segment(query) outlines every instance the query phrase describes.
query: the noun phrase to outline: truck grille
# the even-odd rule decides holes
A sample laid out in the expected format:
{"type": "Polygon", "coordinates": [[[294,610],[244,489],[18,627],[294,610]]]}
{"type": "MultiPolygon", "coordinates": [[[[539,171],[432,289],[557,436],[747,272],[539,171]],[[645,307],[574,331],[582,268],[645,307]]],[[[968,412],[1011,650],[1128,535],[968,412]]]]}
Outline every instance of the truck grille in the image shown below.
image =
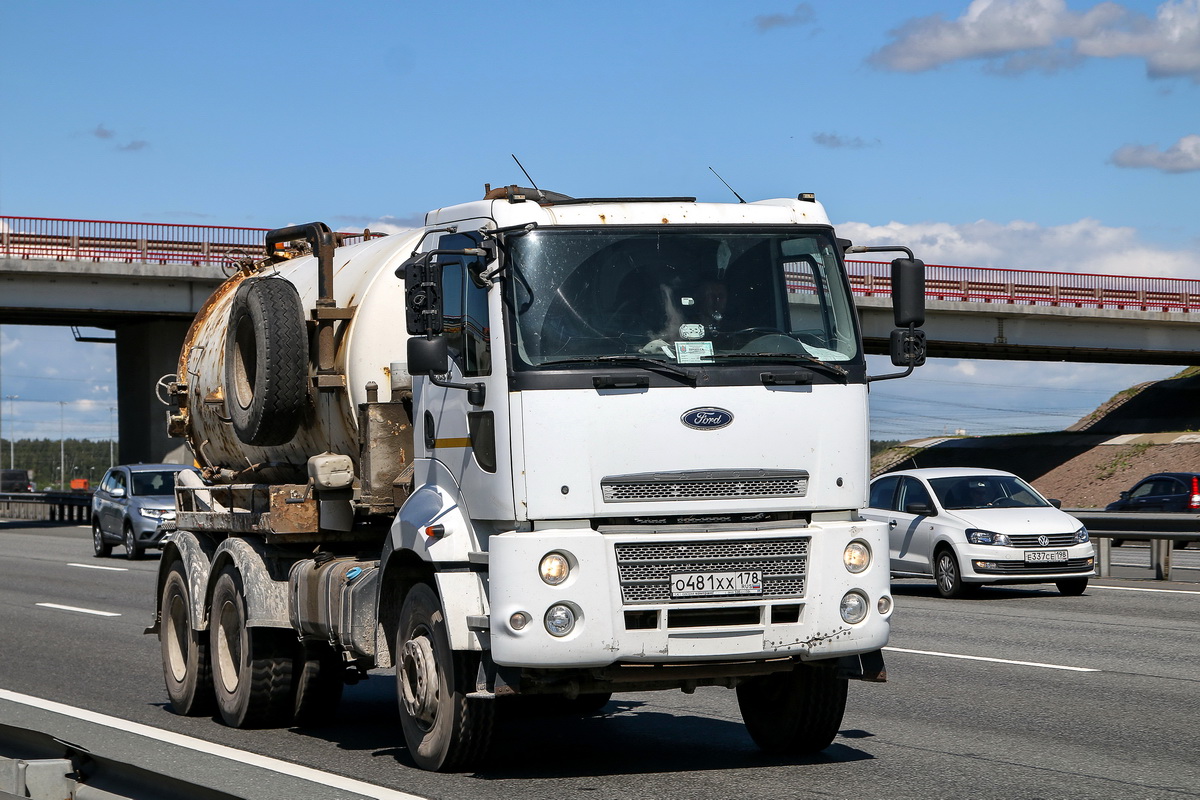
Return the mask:
{"type": "Polygon", "coordinates": [[[803,470],[714,470],[653,473],[606,477],[601,480],[602,495],[605,502],[626,502],[739,499],[748,498],[804,497],[807,492],[808,472],[803,470]]]}
{"type": "Polygon", "coordinates": [[[623,603],[629,604],[670,601],[670,577],[673,573],[690,572],[722,572],[756,570],[763,572],[763,599],[804,597],[809,549],[809,537],[740,540],[706,540],[664,543],[617,543],[615,547],[623,603]]]}
{"type": "Polygon", "coordinates": [[[1025,535],[1008,535],[1013,546],[1020,547],[1066,547],[1076,544],[1075,535],[1072,531],[1071,533],[1058,533],[1046,534],[1048,540],[1046,544],[1039,543],[1039,534],[1025,535]]]}

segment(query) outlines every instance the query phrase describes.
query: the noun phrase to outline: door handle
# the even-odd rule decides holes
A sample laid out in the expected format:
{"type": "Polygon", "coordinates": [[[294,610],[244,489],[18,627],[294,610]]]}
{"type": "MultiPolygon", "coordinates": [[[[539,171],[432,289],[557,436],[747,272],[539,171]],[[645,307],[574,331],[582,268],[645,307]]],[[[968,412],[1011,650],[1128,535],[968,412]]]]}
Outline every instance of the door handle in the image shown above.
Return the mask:
{"type": "Polygon", "coordinates": [[[889,521],[889,529],[895,528],[898,524],[896,520],[894,519],[893,519],[889,521]]]}

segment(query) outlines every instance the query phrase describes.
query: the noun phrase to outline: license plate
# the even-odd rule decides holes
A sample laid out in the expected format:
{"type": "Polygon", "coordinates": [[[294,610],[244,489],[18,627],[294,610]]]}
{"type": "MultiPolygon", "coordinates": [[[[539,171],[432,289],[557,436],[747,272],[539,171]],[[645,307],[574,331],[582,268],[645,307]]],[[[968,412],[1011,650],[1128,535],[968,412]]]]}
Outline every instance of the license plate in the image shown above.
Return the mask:
{"type": "Polygon", "coordinates": [[[676,573],[671,575],[671,598],[695,598],[740,595],[762,595],[762,571],[743,571],[741,572],[708,572],[676,573]]]}
{"type": "Polygon", "coordinates": [[[1066,550],[1058,550],[1054,551],[1025,551],[1024,556],[1026,563],[1065,562],[1068,560],[1068,554],[1066,550]]]}

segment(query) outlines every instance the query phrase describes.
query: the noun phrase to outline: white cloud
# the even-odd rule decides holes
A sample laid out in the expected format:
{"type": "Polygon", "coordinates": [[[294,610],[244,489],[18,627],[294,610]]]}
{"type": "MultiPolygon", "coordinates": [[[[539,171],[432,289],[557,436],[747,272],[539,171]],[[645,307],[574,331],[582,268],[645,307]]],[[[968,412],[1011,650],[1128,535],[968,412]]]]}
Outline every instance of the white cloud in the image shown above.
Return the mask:
{"type": "Polygon", "coordinates": [[[1086,58],[1112,58],[1131,57],[1144,59],[1149,78],[1187,77],[1200,84],[1200,0],[1170,0],[1159,6],[1153,19],[1113,2],[1102,2],[1083,12],[1070,11],[1064,0],[973,0],[961,17],[948,21],[939,14],[911,19],[890,33],[894,40],[870,55],[868,62],[882,69],[916,73],[961,60],[983,60],[993,72],[1019,73],[1034,70],[1051,71],[1073,65],[1086,58]]]}
{"type": "Polygon", "coordinates": [[[1085,218],[1073,223],[1047,227],[1024,221],[1001,223],[984,220],[958,225],[934,222],[909,224],[894,222],[876,226],[857,222],[842,222],[837,227],[839,234],[861,245],[901,244],[910,247],[918,257],[930,264],[1163,277],[1200,277],[1200,251],[1167,249],[1143,243],[1133,227],[1106,227],[1096,220],[1085,218]]]}
{"type": "Polygon", "coordinates": [[[1117,150],[1110,161],[1117,166],[1131,168],[1152,168],[1171,173],[1179,173],[1200,170],[1200,135],[1191,134],[1183,137],[1165,150],[1160,150],[1154,146],[1127,145],[1117,150]]]}
{"type": "Polygon", "coordinates": [[[801,26],[814,22],[815,14],[809,3],[799,3],[792,12],[784,14],[780,13],[756,16],[754,22],[759,31],[763,32],[777,28],[801,26]]]}

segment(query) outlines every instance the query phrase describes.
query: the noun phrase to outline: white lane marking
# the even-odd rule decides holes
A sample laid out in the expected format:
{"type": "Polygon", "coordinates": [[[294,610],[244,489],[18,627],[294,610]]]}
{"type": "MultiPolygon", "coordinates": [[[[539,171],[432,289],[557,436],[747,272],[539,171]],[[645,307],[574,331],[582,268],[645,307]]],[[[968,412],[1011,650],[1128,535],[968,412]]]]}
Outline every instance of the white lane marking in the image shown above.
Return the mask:
{"type": "Polygon", "coordinates": [[[117,571],[129,571],[128,568],[116,567],[91,564],[78,563],[68,562],[67,566],[80,568],[100,570],[117,571]]]}
{"type": "Polygon", "coordinates": [[[1164,593],[1194,595],[1200,595],[1200,591],[1192,590],[1158,589],[1149,588],[1127,587],[1110,586],[1091,584],[1087,589],[1104,589],[1122,591],[1142,592],[1151,593],[1164,593]]]}
{"type": "Polygon", "coordinates": [[[999,663],[1003,664],[1082,672],[1099,672],[1099,669],[1014,660],[930,651],[925,651],[887,646],[882,649],[887,651],[948,658],[999,663]]]}
{"type": "Polygon", "coordinates": [[[70,606],[51,603],[36,603],[37,606],[59,610],[69,611],[100,616],[111,617],[121,616],[121,613],[89,609],[70,606]]]}
{"type": "Polygon", "coordinates": [[[322,785],[347,791],[378,800],[424,800],[419,796],[397,791],[376,785],[245,751],[95,712],[6,690],[0,688],[0,699],[63,715],[69,718],[89,722],[147,738],[298,778],[322,785]]]}

